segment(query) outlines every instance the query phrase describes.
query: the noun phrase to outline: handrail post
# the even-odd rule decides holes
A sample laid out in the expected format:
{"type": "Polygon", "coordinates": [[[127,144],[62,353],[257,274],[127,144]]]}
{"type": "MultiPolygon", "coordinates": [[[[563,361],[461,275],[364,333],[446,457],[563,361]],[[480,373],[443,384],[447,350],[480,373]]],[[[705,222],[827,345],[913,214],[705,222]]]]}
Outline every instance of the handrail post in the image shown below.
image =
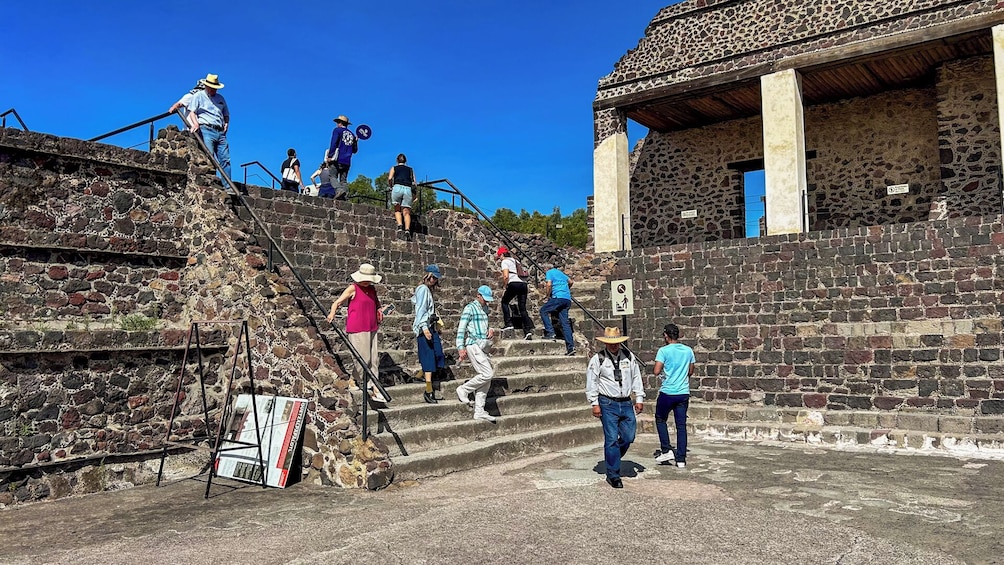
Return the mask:
{"type": "Polygon", "coordinates": [[[155,129],[154,124],[152,121],[149,125],[149,134],[150,132],[149,141],[149,150],[151,150],[152,152],[154,138],[155,136],[155,129]]]}

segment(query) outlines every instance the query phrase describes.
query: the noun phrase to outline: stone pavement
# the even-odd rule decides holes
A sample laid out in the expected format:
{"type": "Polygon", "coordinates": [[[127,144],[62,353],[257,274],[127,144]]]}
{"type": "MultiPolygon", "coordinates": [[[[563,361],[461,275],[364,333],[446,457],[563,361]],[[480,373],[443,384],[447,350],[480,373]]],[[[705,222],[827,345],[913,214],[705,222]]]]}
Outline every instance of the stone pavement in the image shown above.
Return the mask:
{"type": "Polygon", "coordinates": [[[958,459],[871,448],[835,451],[788,444],[744,444],[695,438],[686,470],[653,464],[651,454],[658,443],[654,435],[641,435],[627,457],[625,489],[613,490],[603,480],[601,451],[597,446],[534,457],[415,483],[398,484],[379,492],[350,491],[299,484],[283,491],[242,485],[214,486],[212,499],[203,501],[204,483],[196,479],[0,510],[0,563],[597,563],[1004,563],[1004,461],[958,459]]]}

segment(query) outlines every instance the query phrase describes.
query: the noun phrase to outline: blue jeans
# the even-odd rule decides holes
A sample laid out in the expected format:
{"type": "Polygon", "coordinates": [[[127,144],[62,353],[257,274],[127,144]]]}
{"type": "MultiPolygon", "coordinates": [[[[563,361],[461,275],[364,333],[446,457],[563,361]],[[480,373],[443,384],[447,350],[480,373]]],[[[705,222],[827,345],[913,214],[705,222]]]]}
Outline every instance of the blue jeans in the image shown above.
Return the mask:
{"type": "Polygon", "coordinates": [[[628,450],[635,438],[636,430],[636,418],[633,401],[616,401],[602,396],[598,399],[601,410],[601,419],[604,435],[604,453],[607,478],[613,479],[620,478],[621,466],[621,460],[628,450]]]}
{"type": "Polygon", "coordinates": [[[667,420],[669,413],[673,412],[677,438],[677,448],[674,453],[675,461],[686,461],[687,445],[687,435],[686,422],[690,395],[668,395],[660,392],[657,401],[655,413],[655,422],[660,441],[660,447],[663,453],[670,451],[672,447],[669,438],[667,420]]]}
{"type": "Polygon", "coordinates": [[[199,128],[204,142],[209,150],[213,153],[228,178],[232,179],[231,175],[230,156],[229,148],[225,132],[215,130],[204,126],[199,128]]]}
{"type": "Polygon", "coordinates": [[[574,347],[574,343],[568,313],[571,303],[570,299],[558,298],[551,298],[548,302],[543,305],[540,310],[541,319],[544,327],[545,335],[553,335],[555,332],[549,315],[553,312],[557,313],[566,345],[566,351],[571,351],[574,347]]]}

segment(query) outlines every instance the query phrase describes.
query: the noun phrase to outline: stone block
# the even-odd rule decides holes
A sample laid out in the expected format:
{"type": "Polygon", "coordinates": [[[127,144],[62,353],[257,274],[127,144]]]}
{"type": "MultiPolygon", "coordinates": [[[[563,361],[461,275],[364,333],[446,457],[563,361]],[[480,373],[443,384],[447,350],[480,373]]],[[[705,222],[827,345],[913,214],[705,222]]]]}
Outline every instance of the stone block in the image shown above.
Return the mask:
{"type": "Polygon", "coordinates": [[[1004,434],[1004,418],[998,417],[976,417],[974,420],[974,428],[976,433],[987,434],[1004,434]]]}
{"type": "Polygon", "coordinates": [[[938,415],[934,414],[908,413],[901,413],[897,415],[896,426],[899,429],[921,431],[937,432],[939,427],[938,415]]]}
{"type": "Polygon", "coordinates": [[[871,428],[879,427],[881,425],[879,419],[880,414],[867,412],[846,412],[850,424],[858,427],[871,428]]]}
{"type": "Polygon", "coordinates": [[[974,422],[973,418],[956,416],[940,416],[938,420],[938,431],[942,433],[951,434],[969,434],[974,432],[974,422]]]}

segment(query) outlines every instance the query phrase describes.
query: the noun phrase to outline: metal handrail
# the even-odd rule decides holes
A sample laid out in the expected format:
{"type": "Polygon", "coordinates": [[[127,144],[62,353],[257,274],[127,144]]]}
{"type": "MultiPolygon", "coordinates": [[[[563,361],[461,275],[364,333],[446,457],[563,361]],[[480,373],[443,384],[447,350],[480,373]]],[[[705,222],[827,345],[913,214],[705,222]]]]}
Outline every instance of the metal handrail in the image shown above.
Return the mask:
{"type": "MultiPolygon", "coordinates": [[[[173,112],[166,112],[155,116],[123,127],[87,140],[90,142],[96,142],[109,137],[134,129],[141,126],[149,124],[149,141],[151,149],[155,134],[154,122],[163,118],[171,116],[173,112]]],[[[185,124],[185,119],[179,110],[178,114],[182,119],[185,124]]]]}
{"type": "MultiPolygon", "coordinates": [[[[531,256],[520,250],[513,240],[500,228],[468,197],[446,178],[437,180],[420,182],[418,186],[457,196],[461,199],[461,207],[465,202],[492,228],[513,254],[519,255],[522,260],[529,264],[539,273],[544,271],[531,256]],[[446,183],[451,189],[435,186],[438,183],[446,183]]],[[[599,328],[605,328],[604,324],[572,296],[571,301],[599,328]]],[[[648,366],[635,353],[634,358],[644,367],[648,366]]],[[[634,354],[626,345],[622,345],[630,353],[634,354]]]]}
{"type": "Polygon", "coordinates": [[[244,184],[247,185],[248,174],[247,167],[255,164],[268,174],[272,180],[272,185],[271,187],[274,191],[277,182],[281,188],[282,183],[281,180],[270,171],[259,161],[255,160],[250,162],[239,165],[244,171],[244,184]]]}
{"type": "Polygon", "coordinates": [[[0,116],[0,127],[6,128],[6,115],[13,115],[23,130],[27,132],[30,131],[14,108],[10,108],[2,113],[0,116]]]}
{"type": "MultiPolygon", "coordinates": [[[[200,135],[193,135],[194,139],[209,159],[225,183],[225,187],[233,200],[239,202],[246,210],[269,243],[268,257],[270,268],[272,261],[272,252],[276,252],[286,264],[290,271],[307,293],[312,302],[323,313],[325,309],[307,282],[295,268],[293,263],[270,234],[265,224],[257,215],[250,204],[229,176],[224,171],[215,154],[211,152],[200,135]]],[[[392,400],[390,395],[372,372],[368,364],[364,362],[360,353],[352,344],[343,330],[332,323],[331,328],[335,331],[354,359],[360,366],[363,372],[362,437],[365,442],[368,438],[368,408],[369,400],[368,385],[371,380],[388,403],[392,400]]],[[[179,109],[178,116],[185,118],[179,109]]]]}

